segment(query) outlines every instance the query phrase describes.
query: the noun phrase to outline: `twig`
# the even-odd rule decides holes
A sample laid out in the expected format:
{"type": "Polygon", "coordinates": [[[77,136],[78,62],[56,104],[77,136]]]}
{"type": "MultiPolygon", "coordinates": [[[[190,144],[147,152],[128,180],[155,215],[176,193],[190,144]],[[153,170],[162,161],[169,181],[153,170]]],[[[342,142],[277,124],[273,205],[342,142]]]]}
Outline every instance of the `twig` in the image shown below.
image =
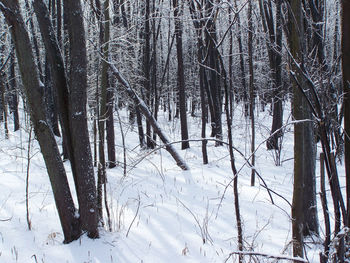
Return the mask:
{"type": "MultiPolygon", "coordinates": [[[[177,198],[176,199],[177,201],[181,203],[186,210],[192,215],[196,222],[200,230],[202,238],[203,244],[205,244],[207,239],[204,233],[204,231],[197,218],[194,214],[182,201],[177,198]]],[[[208,240],[210,240],[209,238],[208,240]]]]}
{"type": "Polygon", "coordinates": [[[26,181],[26,218],[29,231],[30,229],[31,231],[31,222],[29,216],[29,182],[30,166],[31,156],[30,158],[31,146],[32,128],[32,126],[30,126],[29,136],[28,143],[27,160],[27,164],[26,181]]]}
{"type": "Polygon", "coordinates": [[[140,194],[138,197],[138,204],[136,212],[134,217],[130,225],[126,234],[126,237],[128,237],[129,232],[137,216],[139,211],[141,201],[140,203],[140,194]]]}

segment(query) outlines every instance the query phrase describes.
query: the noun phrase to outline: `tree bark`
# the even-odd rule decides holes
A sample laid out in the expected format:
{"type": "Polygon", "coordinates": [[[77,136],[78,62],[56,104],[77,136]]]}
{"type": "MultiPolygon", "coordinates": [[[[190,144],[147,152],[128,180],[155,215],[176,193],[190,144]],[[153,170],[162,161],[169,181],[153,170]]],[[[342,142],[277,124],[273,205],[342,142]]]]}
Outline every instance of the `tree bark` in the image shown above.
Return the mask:
{"type": "Polygon", "coordinates": [[[214,17],[215,16],[213,3],[209,0],[205,0],[206,16],[205,39],[207,50],[207,65],[210,69],[209,74],[210,77],[208,78],[209,88],[213,104],[212,126],[212,132],[211,136],[217,138],[216,146],[223,145],[218,141],[221,141],[223,137],[222,132],[222,123],[221,119],[222,111],[222,101],[220,79],[219,75],[220,69],[218,61],[218,56],[216,46],[216,25],[214,17]]]}
{"type": "Polygon", "coordinates": [[[249,89],[250,105],[250,109],[251,129],[252,133],[251,138],[251,162],[253,167],[251,171],[251,186],[255,186],[255,167],[254,169],[255,163],[255,118],[254,114],[255,102],[255,97],[254,78],[253,55],[253,32],[252,9],[252,0],[249,1],[248,12],[248,45],[249,67],[249,89]]]}
{"type": "Polygon", "coordinates": [[[96,189],[90,144],[88,131],[86,110],[87,98],[87,61],[86,50],[85,33],[83,21],[83,14],[80,1],[75,1],[63,0],[64,12],[66,19],[68,32],[70,53],[69,62],[70,66],[69,79],[70,90],[69,103],[70,121],[74,155],[76,161],[77,183],[77,188],[80,216],[83,230],[88,232],[88,236],[92,238],[98,237],[98,223],[96,209],[96,189]]]}
{"type": "Polygon", "coordinates": [[[350,18],[349,14],[350,10],[350,2],[346,0],[342,0],[342,45],[342,62],[343,84],[343,89],[344,97],[343,101],[344,105],[344,131],[345,151],[345,155],[344,159],[346,175],[346,188],[347,210],[347,226],[350,227],[350,163],[350,52],[349,48],[350,44],[350,18]]]}
{"type": "MultiPolygon", "coordinates": [[[[294,184],[293,191],[292,214],[292,227],[293,249],[293,257],[304,257],[303,248],[303,238],[304,208],[303,204],[304,196],[304,150],[303,143],[304,145],[304,126],[302,122],[294,124],[294,184]]],[[[291,0],[290,21],[290,49],[293,56],[299,63],[303,63],[302,58],[302,48],[301,41],[299,37],[303,35],[301,2],[298,0],[291,0]]],[[[297,85],[298,84],[293,83],[293,104],[292,106],[293,116],[296,121],[304,119],[305,101],[303,95],[297,85]]],[[[300,76],[296,76],[300,80],[300,76]]],[[[293,70],[296,71],[294,66],[293,70]]]]}
{"type": "MultiPolygon", "coordinates": [[[[9,105],[10,111],[13,115],[14,123],[14,131],[18,131],[20,126],[19,122],[18,105],[18,98],[16,86],[16,82],[15,63],[15,56],[14,51],[11,51],[10,63],[9,72],[9,87],[10,97],[10,101],[9,105]]],[[[13,40],[12,43],[13,45],[13,40]]]]}
{"type": "Polygon", "coordinates": [[[79,220],[75,215],[75,209],[68,183],[65,171],[54,136],[50,128],[47,124],[43,103],[43,99],[39,82],[38,71],[34,61],[34,57],[27,30],[21,14],[19,4],[17,0],[0,0],[0,9],[4,14],[8,24],[11,26],[11,33],[15,46],[19,67],[21,74],[31,118],[36,136],[38,140],[48,173],[52,188],[56,205],[58,212],[66,243],[70,242],[80,237],[80,227],[79,220]]]}
{"type": "Polygon", "coordinates": [[[183,58],[182,31],[182,27],[181,22],[179,17],[181,13],[180,10],[179,0],[173,0],[174,15],[175,21],[175,33],[177,53],[177,63],[178,69],[177,67],[178,93],[179,109],[180,113],[181,131],[182,149],[186,149],[190,147],[188,139],[187,117],[186,114],[186,101],[185,86],[184,67],[183,58]]]}

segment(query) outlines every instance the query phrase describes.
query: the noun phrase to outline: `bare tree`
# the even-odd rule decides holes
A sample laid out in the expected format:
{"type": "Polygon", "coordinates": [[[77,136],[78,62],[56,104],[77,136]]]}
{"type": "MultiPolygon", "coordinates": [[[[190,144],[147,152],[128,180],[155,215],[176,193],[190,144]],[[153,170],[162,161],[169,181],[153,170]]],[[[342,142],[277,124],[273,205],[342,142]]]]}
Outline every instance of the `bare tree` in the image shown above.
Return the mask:
{"type": "Polygon", "coordinates": [[[44,110],[41,89],[39,82],[38,71],[37,67],[34,61],[34,57],[29,37],[21,12],[18,1],[8,0],[0,0],[0,9],[3,13],[7,22],[11,27],[11,33],[15,46],[19,67],[21,74],[31,118],[36,136],[39,143],[44,160],[46,165],[52,188],[56,205],[58,212],[66,243],[70,242],[76,239],[80,236],[80,227],[79,220],[75,215],[75,209],[67,179],[66,174],[54,136],[46,121],[46,115],[44,110]]]}
{"type": "Polygon", "coordinates": [[[186,149],[190,147],[188,139],[187,117],[186,114],[186,101],[185,86],[184,67],[183,58],[182,35],[182,27],[180,19],[181,12],[182,8],[180,4],[179,5],[179,0],[173,0],[174,15],[175,21],[175,33],[177,53],[177,63],[178,69],[177,67],[178,77],[177,75],[178,83],[178,91],[179,109],[180,113],[181,131],[182,149],[186,149]]]}
{"type": "Polygon", "coordinates": [[[350,207],[350,52],[349,48],[350,42],[350,16],[348,15],[350,11],[350,1],[341,0],[342,6],[342,62],[343,82],[344,98],[343,102],[344,106],[344,129],[345,151],[345,159],[346,181],[346,189],[347,211],[348,211],[347,218],[347,226],[350,227],[350,215],[349,211],[350,207]]]}

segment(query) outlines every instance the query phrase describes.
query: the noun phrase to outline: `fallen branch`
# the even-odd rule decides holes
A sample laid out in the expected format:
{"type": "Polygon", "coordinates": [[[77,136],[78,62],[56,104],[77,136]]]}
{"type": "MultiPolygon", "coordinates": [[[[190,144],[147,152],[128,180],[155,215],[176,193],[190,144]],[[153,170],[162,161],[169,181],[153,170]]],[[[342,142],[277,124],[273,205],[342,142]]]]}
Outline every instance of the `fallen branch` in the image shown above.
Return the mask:
{"type": "Polygon", "coordinates": [[[148,108],[144,101],[140,98],[132,88],[128,82],[114,65],[109,63],[109,65],[114,75],[118,80],[124,87],[126,91],[130,98],[134,101],[135,105],[139,108],[141,112],[149,122],[152,127],[154,131],[159,137],[165,145],[165,149],[169,152],[176,162],[179,167],[183,170],[190,170],[185,162],[170,143],[169,139],[166,136],[162,131],[160,127],[148,108]]]}
{"type": "Polygon", "coordinates": [[[291,257],[280,255],[273,255],[251,251],[237,251],[230,253],[228,257],[226,258],[224,262],[227,262],[231,256],[235,255],[250,256],[257,256],[264,257],[270,259],[283,260],[287,260],[295,262],[307,262],[305,263],[309,262],[305,259],[297,257],[291,257]]]}

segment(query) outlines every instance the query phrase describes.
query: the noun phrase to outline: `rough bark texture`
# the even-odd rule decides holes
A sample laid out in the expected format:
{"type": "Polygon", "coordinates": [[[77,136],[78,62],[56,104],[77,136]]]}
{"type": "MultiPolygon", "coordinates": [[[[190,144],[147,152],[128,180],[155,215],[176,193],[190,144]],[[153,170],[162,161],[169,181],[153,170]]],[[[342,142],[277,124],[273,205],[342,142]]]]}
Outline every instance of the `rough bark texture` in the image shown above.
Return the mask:
{"type": "MultiPolygon", "coordinates": [[[[294,125],[294,184],[293,191],[292,214],[292,227],[293,249],[293,256],[298,257],[303,257],[303,233],[304,211],[303,207],[304,167],[304,159],[303,150],[304,138],[303,133],[304,127],[303,123],[298,123],[294,125]]],[[[293,57],[300,63],[302,63],[301,45],[299,36],[303,34],[302,25],[302,19],[301,2],[298,0],[291,0],[290,25],[290,47],[293,57]]],[[[303,120],[304,118],[305,103],[303,95],[295,82],[293,84],[293,103],[292,107],[294,120],[303,120]]]]}
{"type": "Polygon", "coordinates": [[[79,219],[75,217],[75,209],[68,183],[65,171],[54,136],[49,126],[47,125],[41,90],[39,83],[38,71],[34,61],[34,57],[28,34],[19,7],[18,1],[8,0],[0,0],[0,9],[3,12],[8,23],[11,27],[11,33],[15,46],[19,67],[30,112],[32,124],[42,152],[50,180],[59,216],[65,239],[67,243],[80,237],[80,230],[79,219]]]}
{"type": "Polygon", "coordinates": [[[274,25],[273,14],[272,8],[271,1],[267,2],[260,0],[259,2],[260,10],[262,17],[263,26],[265,33],[267,33],[269,37],[267,39],[267,44],[270,67],[272,71],[273,87],[272,107],[273,109],[273,118],[271,132],[272,136],[268,139],[267,143],[267,147],[269,150],[273,149],[280,150],[279,139],[282,135],[281,131],[277,132],[282,126],[283,120],[282,97],[281,90],[282,92],[282,69],[281,65],[282,59],[281,55],[282,47],[282,17],[281,10],[282,0],[276,0],[276,26],[274,25]]]}
{"type": "Polygon", "coordinates": [[[9,74],[9,84],[10,100],[9,105],[10,111],[13,115],[14,123],[14,131],[18,131],[20,126],[19,122],[18,105],[18,97],[16,87],[16,82],[15,63],[15,58],[14,51],[11,51],[10,63],[9,74]]]}
{"type": "Polygon", "coordinates": [[[76,161],[77,182],[77,188],[80,216],[83,230],[88,232],[88,236],[93,238],[98,236],[98,232],[97,228],[98,224],[96,209],[96,196],[95,181],[90,144],[89,139],[86,110],[87,98],[87,61],[85,35],[83,20],[83,14],[80,1],[74,1],[64,0],[64,13],[66,20],[68,30],[70,55],[69,59],[70,69],[69,75],[70,95],[69,97],[71,133],[73,140],[74,157],[76,161]]]}

